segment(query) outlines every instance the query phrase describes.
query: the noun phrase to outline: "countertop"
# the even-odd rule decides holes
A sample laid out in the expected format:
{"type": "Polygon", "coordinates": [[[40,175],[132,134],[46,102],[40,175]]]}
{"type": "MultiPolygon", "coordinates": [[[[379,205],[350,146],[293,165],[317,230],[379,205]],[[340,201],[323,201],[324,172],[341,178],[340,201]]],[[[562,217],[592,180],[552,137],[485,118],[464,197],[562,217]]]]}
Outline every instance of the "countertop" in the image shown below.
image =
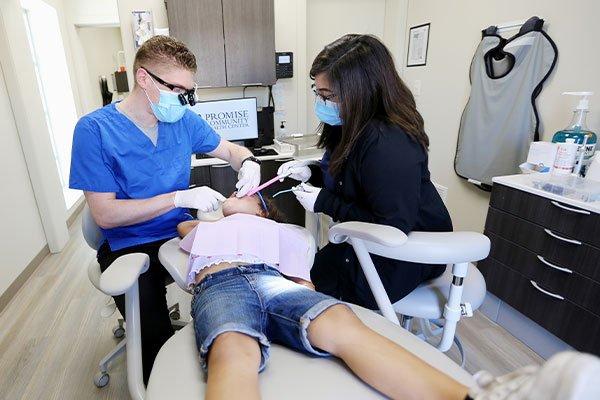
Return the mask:
{"type": "MultiPolygon", "coordinates": [[[[278,152],[278,155],[258,156],[257,158],[262,161],[284,159],[289,158],[308,160],[312,159],[317,160],[321,159],[323,151],[308,153],[310,154],[304,154],[294,155],[295,151],[293,146],[285,146],[287,145],[279,146],[275,145],[273,146],[265,146],[265,148],[271,148],[278,152]]],[[[196,167],[216,165],[225,165],[229,163],[217,158],[208,158],[196,159],[195,155],[192,155],[191,162],[191,168],[196,167]]]]}
{"type": "Polygon", "coordinates": [[[493,178],[493,183],[503,185],[527,192],[536,195],[560,202],[567,205],[571,205],[581,209],[600,214],[600,201],[592,202],[585,202],[550,193],[534,187],[532,181],[538,174],[519,174],[517,175],[502,176],[493,178]]]}

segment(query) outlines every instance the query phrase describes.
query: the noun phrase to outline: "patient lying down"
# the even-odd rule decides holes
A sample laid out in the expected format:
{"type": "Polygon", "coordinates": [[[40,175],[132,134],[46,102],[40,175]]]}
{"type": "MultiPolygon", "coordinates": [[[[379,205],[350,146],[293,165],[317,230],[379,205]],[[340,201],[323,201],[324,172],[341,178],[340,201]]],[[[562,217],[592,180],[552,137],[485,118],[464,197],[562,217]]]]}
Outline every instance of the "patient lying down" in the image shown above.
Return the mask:
{"type": "Polygon", "coordinates": [[[195,220],[180,223],[177,228],[180,236],[184,237],[194,231],[184,242],[191,246],[196,239],[196,249],[188,276],[188,285],[193,286],[201,281],[206,275],[244,263],[248,264],[265,262],[280,271],[289,280],[314,289],[309,277],[309,268],[304,253],[311,251],[305,238],[295,228],[276,223],[285,221],[284,217],[272,202],[257,195],[238,198],[233,193],[222,205],[223,216],[229,221],[203,222],[195,220]],[[201,222],[202,226],[196,234],[194,230],[201,222]],[[232,244],[237,244],[235,249],[227,246],[232,244]],[[282,268],[279,268],[279,261],[283,261],[282,268]],[[279,253],[283,254],[282,260],[279,260],[279,253]],[[226,254],[228,247],[231,254],[226,254]]]}
{"type": "MultiPolygon", "coordinates": [[[[230,197],[223,204],[223,218],[215,222],[184,222],[178,226],[183,248],[190,252],[190,272],[187,282],[193,290],[192,313],[197,344],[203,369],[208,372],[206,399],[260,399],[258,373],[264,368],[268,358],[270,342],[275,342],[300,352],[321,357],[335,356],[343,360],[358,377],[392,399],[506,399],[517,390],[523,390],[515,399],[542,398],[529,396],[533,380],[544,380],[544,375],[555,376],[557,368],[565,364],[565,357],[593,357],[574,353],[564,353],[560,361],[549,361],[540,371],[530,369],[523,372],[515,372],[507,378],[492,379],[486,377],[485,386],[469,389],[429,365],[400,346],[370,329],[341,301],[307,288],[309,276],[306,265],[307,251],[312,251],[292,227],[278,223],[281,219],[276,209],[259,195],[241,198],[230,197]]],[[[557,380],[546,379],[547,390],[556,389],[557,380]]],[[[600,372],[599,362],[594,370],[600,372]]]]}

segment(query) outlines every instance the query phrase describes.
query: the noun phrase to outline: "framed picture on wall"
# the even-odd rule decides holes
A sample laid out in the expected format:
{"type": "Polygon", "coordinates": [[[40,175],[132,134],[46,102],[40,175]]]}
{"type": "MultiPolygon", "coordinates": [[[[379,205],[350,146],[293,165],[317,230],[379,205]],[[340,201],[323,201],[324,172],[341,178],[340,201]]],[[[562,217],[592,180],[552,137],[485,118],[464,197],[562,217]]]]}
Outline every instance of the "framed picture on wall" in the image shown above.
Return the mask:
{"type": "Polygon", "coordinates": [[[132,28],[134,39],[134,46],[136,50],[147,40],[153,36],[154,36],[154,31],[153,16],[151,11],[132,11],[132,28]]]}
{"type": "Polygon", "coordinates": [[[409,36],[407,60],[407,67],[421,66],[425,66],[427,60],[428,42],[430,27],[430,23],[420,25],[409,28],[409,36]]]}

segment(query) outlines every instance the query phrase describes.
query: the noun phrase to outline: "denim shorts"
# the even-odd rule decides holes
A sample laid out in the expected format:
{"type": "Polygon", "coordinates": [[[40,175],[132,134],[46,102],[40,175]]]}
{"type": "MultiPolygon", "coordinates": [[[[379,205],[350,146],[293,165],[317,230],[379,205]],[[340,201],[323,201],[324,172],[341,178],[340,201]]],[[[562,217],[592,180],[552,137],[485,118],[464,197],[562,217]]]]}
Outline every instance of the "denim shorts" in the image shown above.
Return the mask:
{"type": "Polygon", "coordinates": [[[328,356],[329,354],[310,346],[307,335],[307,328],[310,322],[331,306],[344,303],[338,300],[285,279],[275,268],[262,264],[233,267],[207,275],[194,289],[191,310],[194,323],[196,342],[199,350],[202,369],[207,370],[207,356],[211,345],[217,336],[225,332],[239,332],[257,339],[261,349],[261,361],[259,371],[263,370],[269,355],[270,342],[277,343],[301,352],[317,356],[328,356]]]}

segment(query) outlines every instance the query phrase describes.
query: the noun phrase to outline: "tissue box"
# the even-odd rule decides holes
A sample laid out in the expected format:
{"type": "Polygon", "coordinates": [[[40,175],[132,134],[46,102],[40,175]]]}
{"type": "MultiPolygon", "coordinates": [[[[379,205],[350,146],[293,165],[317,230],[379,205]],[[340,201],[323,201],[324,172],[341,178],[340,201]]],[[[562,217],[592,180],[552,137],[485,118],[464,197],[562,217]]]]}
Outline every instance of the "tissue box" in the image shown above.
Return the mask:
{"type": "Polygon", "coordinates": [[[532,142],[530,146],[528,155],[527,162],[521,165],[521,170],[533,170],[533,172],[551,172],[553,169],[553,165],[557,154],[558,144],[554,143],[539,141],[541,142],[532,142]]]}

